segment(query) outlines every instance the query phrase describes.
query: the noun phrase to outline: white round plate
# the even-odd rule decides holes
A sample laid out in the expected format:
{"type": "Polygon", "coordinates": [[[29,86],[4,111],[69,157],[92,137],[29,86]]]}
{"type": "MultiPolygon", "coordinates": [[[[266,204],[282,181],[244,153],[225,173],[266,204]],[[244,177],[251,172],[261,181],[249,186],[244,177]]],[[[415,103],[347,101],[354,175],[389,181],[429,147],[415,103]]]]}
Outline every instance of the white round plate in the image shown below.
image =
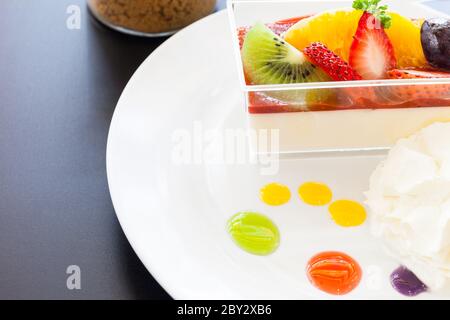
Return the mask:
{"type": "MultiPolygon", "coordinates": [[[[207,138],[204,143],[197,141],[215,129],[216,137],[229,128],[245,128],[243,97],[240,92],[226,13],[219,12],[196,23],[170,38],[147,59],[133,76],[122,95],[115,112],[108,139],[107,166],[109,185],[115,209],[123,230],[137,254],[149,271],[174,299],[319,299],[339,298],[319,291],[310,284],[305,273],[305,266],[311,256],[321,251],[338,250],[353,256],[363,267],[363,278],[360,285],[352,292],[340,298],[351,299],[403,298],[389,285],[389,273],[399,265],[384,253],[375,239],[371,238],[367,224],[354,228],[341,228],[334,224],[329,215],[326,207],[309,207],[301,202],[296,191],[299,185],[306,181],[322,181],[331,186],[335,198],[348,198],[363,202],[370,174],[381,157],[351,157],[291,160],[282,160],[277,176],[263,176],[258,165],[247,163],[228,165],[205,160],[195,155],[218,140],[207,138]],[[226,222],[233,214],[246,210],[257,211],[267,215],[278,225],[281,235],[281,245],[274,254],[264,257],[251,255],[235,246],[226,231],[226,222]],[[258,198],[259,190],[265,183],[275,181],[288,185],[294,195],[288,204],[280,207],[267,207],[258,198]],[[181,164],[176,161],[174,155],[180,146],[180,137],[192,137],[192,164],[181,164]]],[[[433,294],[425,293],[418,298],[436,298],[433,294]]]]}

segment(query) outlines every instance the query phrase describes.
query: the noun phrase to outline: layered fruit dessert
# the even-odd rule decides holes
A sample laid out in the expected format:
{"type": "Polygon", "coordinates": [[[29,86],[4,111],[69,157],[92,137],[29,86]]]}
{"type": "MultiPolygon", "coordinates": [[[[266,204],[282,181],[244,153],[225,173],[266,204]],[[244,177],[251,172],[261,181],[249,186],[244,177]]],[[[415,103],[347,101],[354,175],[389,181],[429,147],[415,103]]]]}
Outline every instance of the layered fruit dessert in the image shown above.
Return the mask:
{"type": "Polygon", "coordinates": [[[257,22],[249,26],[237,26],[237,34],[247,105],[251,127],[255,129],[280,129],[280,152],[338,149],[351,149],[388,147],[400,138],[404,137],[433,122],[450,120],[450,39],[450,20],[436,12],[428,11],[425,18],[420,16],[426,11],[420,6],[406,1],[404,5],[417,6],[417,15],[413,17],[395,11],[379,0],[356,0],[346,7],[311,13],[304,12],[304,2],[298,2],[298,15],[274,22],[257,22]]]}

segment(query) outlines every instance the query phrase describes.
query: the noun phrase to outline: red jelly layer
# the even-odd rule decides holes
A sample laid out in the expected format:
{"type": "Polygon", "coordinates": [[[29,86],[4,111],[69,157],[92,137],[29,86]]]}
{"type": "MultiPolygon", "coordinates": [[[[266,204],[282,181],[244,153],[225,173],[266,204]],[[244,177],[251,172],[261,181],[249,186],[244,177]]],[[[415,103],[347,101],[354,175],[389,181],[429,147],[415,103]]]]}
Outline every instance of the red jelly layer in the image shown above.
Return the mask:
{"type": "Polygon", "coordinates": [[[250,92],[248,96],[248,109],[251,114],[266,113],[300,112],[305,111],[331,111],[340,110],[363,109],[383,109],[406,108],[433,107],[446,106],[450,106],[450,84],[449,87],[449,94],[445,97],[438,97],[431,95],[424,95],[419,98],[388,100],[383,98],[369,97],[365,96],[340,98],[335,101],[315,102],[311,102],[307,104],[299,104],[286,102],[279,100],[264,93],[258,92],[250,92]]]}

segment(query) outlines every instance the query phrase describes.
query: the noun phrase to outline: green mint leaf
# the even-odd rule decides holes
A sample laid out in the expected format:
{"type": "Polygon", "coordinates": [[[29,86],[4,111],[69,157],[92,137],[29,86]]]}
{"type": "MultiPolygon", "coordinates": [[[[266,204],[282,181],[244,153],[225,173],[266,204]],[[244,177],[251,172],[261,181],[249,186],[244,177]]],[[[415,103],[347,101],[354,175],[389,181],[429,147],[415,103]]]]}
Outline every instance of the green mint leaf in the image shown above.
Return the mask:
{"type": "Polygon", "coordinates": [[[365,6],[365,0],[355,0],[353,3],[353,8],[359,10],[364,10],[365,6]]]}
{"type": "Polygon", "coordinates": [[[387,13],[388,7],[387,5],[383,5],[379,6],[381,0],[354,0],[352,7],[357,10],[362,10],[372,14],[378,19],[379,19],[385,29],[388,29],[392,24],[392,20],[391,16],[387,13]]]}

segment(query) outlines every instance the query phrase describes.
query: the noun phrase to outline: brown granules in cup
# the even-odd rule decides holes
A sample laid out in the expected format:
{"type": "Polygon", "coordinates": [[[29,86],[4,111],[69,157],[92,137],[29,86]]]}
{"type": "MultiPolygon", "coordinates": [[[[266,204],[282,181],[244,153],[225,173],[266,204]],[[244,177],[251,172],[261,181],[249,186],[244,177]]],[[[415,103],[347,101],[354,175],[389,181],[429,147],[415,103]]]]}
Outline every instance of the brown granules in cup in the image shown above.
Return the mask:
{"type": "Polygon", "coordinates": [[[107,23],[129,29],[146,33],[157,33],[173,31],[177,30],[192,23],[197,20],[213,12],[216,4],[216,0],[89,0],[89,4],[92,10],[97,17],[107,23]]]}

